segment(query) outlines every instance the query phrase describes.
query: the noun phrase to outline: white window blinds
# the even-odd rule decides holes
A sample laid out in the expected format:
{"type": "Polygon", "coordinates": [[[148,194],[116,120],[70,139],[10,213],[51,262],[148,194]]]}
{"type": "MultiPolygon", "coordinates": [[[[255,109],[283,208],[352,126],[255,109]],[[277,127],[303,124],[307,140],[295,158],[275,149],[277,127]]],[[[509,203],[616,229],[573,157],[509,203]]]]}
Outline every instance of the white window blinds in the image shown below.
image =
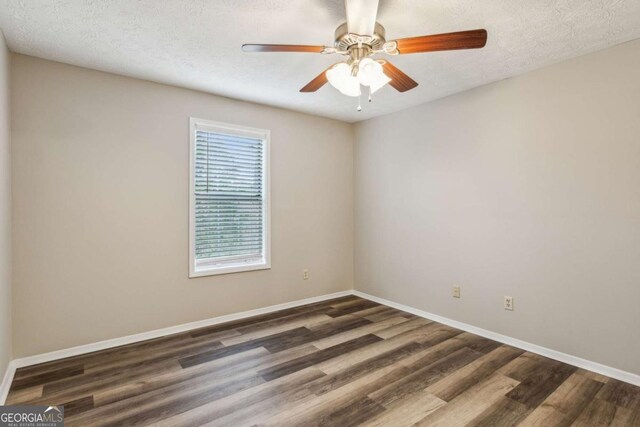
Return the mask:
{"type": "Polygon", "coordinates": [[[241,267],[240,271],[253,268],[241,268],[244,266],[257,264],[263,266],[267,263],[265,250],[266,240],[266,157],[266,145],[268,140],[265,136],[264,131],[256,133],[242,128],[207,126],[196,123],[193,129],[192,166],[192,213],[193,233],[192,250],[194,267],[205,271],[231,267],[234,271],[241,267]]]}

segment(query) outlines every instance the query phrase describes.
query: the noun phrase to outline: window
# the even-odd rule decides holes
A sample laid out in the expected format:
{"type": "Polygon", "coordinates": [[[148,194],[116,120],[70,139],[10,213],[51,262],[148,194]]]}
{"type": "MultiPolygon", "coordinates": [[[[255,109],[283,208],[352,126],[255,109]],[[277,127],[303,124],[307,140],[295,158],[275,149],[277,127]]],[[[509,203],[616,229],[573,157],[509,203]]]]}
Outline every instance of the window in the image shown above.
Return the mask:
{"type": "Polygon", "coordinates": [[[269,211],[269,131],[213,122],[192,118],[190,122],[190,265],[189,276],[194,277],[270,268],[269,211]]]}

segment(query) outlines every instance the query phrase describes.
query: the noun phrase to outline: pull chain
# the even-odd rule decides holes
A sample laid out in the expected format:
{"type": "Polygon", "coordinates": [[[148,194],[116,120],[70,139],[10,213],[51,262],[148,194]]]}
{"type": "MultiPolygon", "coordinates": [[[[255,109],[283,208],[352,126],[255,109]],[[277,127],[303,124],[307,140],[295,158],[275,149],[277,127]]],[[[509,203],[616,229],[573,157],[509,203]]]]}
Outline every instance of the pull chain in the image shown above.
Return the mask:
{"type": "Polygon", "coordinates": [[[361,104],[361,95],[359,95],[358,98],[358,102],[357,111],[359,111],[359,113],[362,109],[361,104]]]}
{"type": "Polygon", "coordinates": [[[370,103],[372,102],[372,98],[371,87],[369,86],[368,102],[370,103]]]}

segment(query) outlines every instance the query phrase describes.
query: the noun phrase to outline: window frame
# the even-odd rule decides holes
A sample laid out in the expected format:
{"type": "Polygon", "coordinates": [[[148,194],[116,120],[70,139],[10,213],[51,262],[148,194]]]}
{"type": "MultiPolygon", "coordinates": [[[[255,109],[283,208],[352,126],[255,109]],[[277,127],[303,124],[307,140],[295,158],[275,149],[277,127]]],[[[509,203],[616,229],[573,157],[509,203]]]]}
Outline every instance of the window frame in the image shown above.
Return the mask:
{"type": "Polygon", "coordinates": [[[189,129],[190,135],[189,142],[190,146],[189,187],[189,278],[270,269],[271,265],[270,255],[271,251],[270,196],[270,130],[249,127],[197,118],[191,117],[189,129]],[[195,156],[196,130],[224,133],[234,135],[261,139],[263,143],[263,253],[262,258],[252,262],[247,260],[247,256],[233,256],[217,259],[213,258],[203,262],[201,266],[197,265],[195,253],[195,156]],[[234,263],[238,259],[243,260],[234,263]]]}

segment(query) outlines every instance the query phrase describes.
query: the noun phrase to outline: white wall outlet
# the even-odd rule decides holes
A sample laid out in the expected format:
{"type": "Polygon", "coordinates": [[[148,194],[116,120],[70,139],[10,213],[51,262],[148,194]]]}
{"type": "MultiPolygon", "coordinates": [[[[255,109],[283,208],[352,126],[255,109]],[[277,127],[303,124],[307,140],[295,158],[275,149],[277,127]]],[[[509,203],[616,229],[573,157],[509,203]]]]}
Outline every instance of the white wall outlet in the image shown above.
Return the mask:
{"type": "Polygon", "coordinates": [[[308,269],[304,269],[303,272],[303,280],[308,280],[309,278],[309,271],[308,269]]]}
{"type": "Polygon", "coordinates": [[[454,285],[452,289],[452,296],[455,298],[461,298],[461,293],[460,286],[456,285],[454,285]]]}
{"type": "Polygon", "coordinates": [[[509,296],[504,296],[504,309],[507,310],[513,311],[514,307],[514,302],[513,297],[509,296]]]}

